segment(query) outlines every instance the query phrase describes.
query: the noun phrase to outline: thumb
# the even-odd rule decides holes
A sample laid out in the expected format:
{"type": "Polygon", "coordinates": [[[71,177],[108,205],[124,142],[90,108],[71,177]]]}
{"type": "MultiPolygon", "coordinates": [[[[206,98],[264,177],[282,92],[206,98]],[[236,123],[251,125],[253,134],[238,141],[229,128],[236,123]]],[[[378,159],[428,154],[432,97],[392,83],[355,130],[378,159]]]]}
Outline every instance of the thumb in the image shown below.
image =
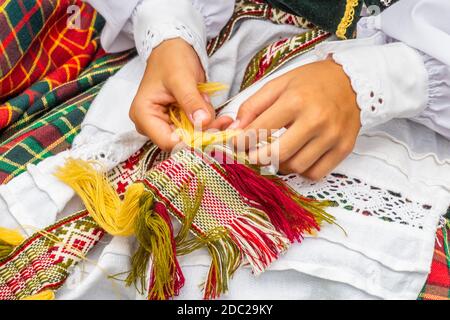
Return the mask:
{"type": "Polygon", "coordinates": [[[208,126],[215,118],[215,112],[212,106],[206,100],[202,93],[198,89],[197,84],[194,80],[193,82],[182,82],[177,84],[172,92],[172,93],[180,106],[184,111],[192,122],[196,125],[200,125],[204,127],[208,126]]]}

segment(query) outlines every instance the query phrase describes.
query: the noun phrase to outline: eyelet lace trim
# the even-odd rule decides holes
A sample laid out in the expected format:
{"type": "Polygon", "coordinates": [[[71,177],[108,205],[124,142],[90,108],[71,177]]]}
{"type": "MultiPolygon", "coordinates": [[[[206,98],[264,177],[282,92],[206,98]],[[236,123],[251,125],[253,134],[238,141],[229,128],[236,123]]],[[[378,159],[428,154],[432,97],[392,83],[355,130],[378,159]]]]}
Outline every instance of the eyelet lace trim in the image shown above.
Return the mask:
{"type": "Polygon", "coordinates": [[[187,27],[181,24],[175,25],[169,25],[165,26],[164,31],[159,29],[153,31],[149,29],[146,30],[146,34],[141,42],[141,48],[139,48],[139,52],[142,57],[147,60],[153,48],[157,46],[162,42],[167,39],[178,37],[182,38],[186,41],[192,45],[196,41],[194,36],[187,27]]]}
{"type": "Polygon", "coordinates": [[[382,220],[412,227],[422,229],[428,212],[432,209],[432,205],[418,202],[403,196],[401,193],[376,187],[356,178],[337,173],[332,173],[325,178],[318,182],[312,182],[294,174],[282,177],[289,185],[302,194],[308,197],[320,200],[328,200],[333,201],[335,205],[343,209],[363,215],[376,217],[382,220]]]}
{"type": "Polygon", "coordinates": [[[83,130],[76,138],[69,153],[70,157],[86,160],[92,160],[97,161],[102,165],[102,169],[109,170],[116,166],[120,163],[125,160],[145,143],[146,138],[141,136],[134,132],[127,133],[119,135],[114,135],[110,133],[96,130],[83,130]]]}
{"type": "Polygon", "coordinates": [[[190,44],[194,49],[199,57],[201,63],[207,75],[206,69],[208,65],[206,49],[206,45],[200,36],[190,30],[187,26],[177,23],[172,24],[167,24],[161,25],[155,30],[147,29],[145,34],[137,49],[140,56],[144,61],[147,61],[153,49],[164,41],[169,39],[180,38],[190,44]]]}
{"type": "Polygon", "coordinates": [[[338,52],[333,55],[334,61],[342,66],[344,71],[350,79],[352,87],[357,96],[357,103],[361,111],[361,124],[365,127],[371,127],[379,123],[385,106],[385,99],[381,89],[381,84],[379,80],[369,79],[353,67],[353,64],[349,57],[338,52]]]}

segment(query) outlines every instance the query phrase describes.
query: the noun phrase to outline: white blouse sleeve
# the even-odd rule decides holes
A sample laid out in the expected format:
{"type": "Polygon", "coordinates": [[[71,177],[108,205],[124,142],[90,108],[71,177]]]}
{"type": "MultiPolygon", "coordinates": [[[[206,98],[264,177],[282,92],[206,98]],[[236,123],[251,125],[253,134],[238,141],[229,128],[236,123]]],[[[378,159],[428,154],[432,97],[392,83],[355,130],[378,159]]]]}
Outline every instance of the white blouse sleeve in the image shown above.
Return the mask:
{"type": "Polygon", "coordinates": [[[358,25],[358,39],[335,47],[333,54],[334,60],[341,65],[351,80],[353,88],[357,95],[357,101],[361,111],[361,122],[364,129],[389,121],[394,118],[407,118],[423,124],[450,139],[450,18],[450,0],[410,0],[398,2],[379,15],[362,19],[358,25]]]}
{"type": "Polygon", "coordinates": [[[137,5],[141,0],[85,0],[103,16],[106,21],[100,37],[102,47],[108,52],[114,53],[130,49],[134,46],[131,21],[130,17],[131,17],[137,5]]]}
{"type": "Polygon", "coordinates": [[[136,47],[141,58],[146,61],[153,48],[159,45],[164,40],[180,37],[192,45],[198,54],[206,70],[207,65],[206,44],[207,40],[216,36],[225,25],[233,13],[235,0],[105,0],[87,0],[106,18],[106,24],[102,34],[102,44],[107,51],[113,52],[136,47]]]}
{"type": "Polygon", "coordinates": [[[349,77],[353,88],[357,96],[357,102],[361,112],[361,125],[366,129],[386,122],[394,118],[409,118],[420,114],[425,108],[428,100],[427,95],[427,71],[419,53],[402,43],[397,43],[364,46],[339,50],[333,54],[333,60],[342,65],[344,70],[349,77]]]}
{"type": "Polygon", "coordinates": [[[447,65],[450,65],[450,1],[446,0],[401,0],[394,4],[379,15],[370,18],[369,24],[372,24],[374,29],[381,30],[383,33],[392,38],[407,44],[411,47],[415,48],[442,62],[447,65]]]}

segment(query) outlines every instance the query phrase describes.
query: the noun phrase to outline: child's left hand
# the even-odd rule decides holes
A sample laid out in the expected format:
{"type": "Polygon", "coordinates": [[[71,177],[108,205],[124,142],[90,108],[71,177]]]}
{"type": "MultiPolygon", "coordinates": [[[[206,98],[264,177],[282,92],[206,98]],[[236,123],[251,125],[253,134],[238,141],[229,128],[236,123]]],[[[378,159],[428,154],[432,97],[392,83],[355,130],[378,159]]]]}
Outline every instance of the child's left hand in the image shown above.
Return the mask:
{"type": "MultiPolygon", "coordinates": [[[[268,83],[240,107],[237,118],[232,127],[249,130],[262,129],[270,130],[284,127],[288,129],[279,139],[278,155],[280,162],[280,170],[285,173],[292,172],[299,173],[308,178],[315,180],[320,179],[331,171],[352,152],[360,127],[360,111],[357,105],[356,98],[349,79],[341,67],[332,60],[326,60],[299,67],[268,83]]],[[[274,150],[267,150],[271,145],[266,145],[250,153],[257,159],[259,154],[265,156],[274,150]]]]}

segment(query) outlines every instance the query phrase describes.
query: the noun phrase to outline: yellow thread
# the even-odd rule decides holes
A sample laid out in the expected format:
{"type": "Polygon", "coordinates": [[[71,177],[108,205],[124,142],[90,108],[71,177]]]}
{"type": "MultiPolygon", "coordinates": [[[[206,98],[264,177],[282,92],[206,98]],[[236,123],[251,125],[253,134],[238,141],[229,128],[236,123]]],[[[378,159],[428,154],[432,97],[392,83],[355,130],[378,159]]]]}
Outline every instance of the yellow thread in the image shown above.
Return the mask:
{"type": "MultiPolygon", "coordinates": [[[[68,159],[65,165],[56,172],[55,176],[68,185],[80,196],[89,213],[98,224],[108,233],[115,236],[130,236],[134,234],[135,224],[136,218],[139,214],[139,201],[146,191],[141,183],[133,184],[127,189],[123,202],[109,182],[105,174],[99,172],[94,166],[95,162],[71,159],[68,159]]],[[[177,132],[185,143],[190,146],[201,148],[208,145],[218,143],[223,143],[238,133],[237,131],[208,132],[197,131],[185,113],[179,107],[173,106],[170,109],[170,116],[174,124],[178,128],[177,132]]],[[[199,85],[199,90],[204,93],[211,95],[225,88],[222,84],[214,83],[203,83],[199,85]]]]}
{"type": "MultiPolygon", "coordinates": [[[[240,132],[236,130],[214,131],[216,132],[195,130],[194,126],[182,109],[175,105],[172,105],[169,111],[170,118],[176,128],[176,132],[184,143],[185,143],[189,146],[196,148],[202,148],[214,144],[222,144],[238,134],[240,132]]],[[[226,89],[225,85],[218,83],[201,83],[197,86],[200,91],[211,96],[220,91],[226,89]]]]}
{"type": "Polygon", "coordinates": [[[5,242],[5,243],[13,246],[17,246],[19,245],[25,240],[23,236],[16,230],[9,229],[1,227],[0,228],[0,242],[5,242]]]}
{"type": "Polygon", "coordinates": [[[359,0],[347,0],[345,11],[344,15],[336,31],[337,38],[338,37],[342,39],[347,39],[345,34],[346,34],[348,28],[353,22],[355,14],[355,9],[358,5],[359,4],[359,0]]]}
{"type": "Polygon", "coordinates": [[[0,228],[0,259],[2,259],[10,255],[18,245],[19,245],[25,240],[24,238],[18,231],[1,227],[0,228]]]}
{"type": "Polygon", "coordinates": [[[215,82],[211,82],[207,83],[199,83],[198,86],[199,91],[208,95],[212,96],[219,92],[224,90],[227,89],[227,86],[221,83],[215,82]]]}
{"type": "Polygon", "coordinates": [[[89,213],[98,224],[108,233],[115,236],[130,236],[134,234],[134,223],[139,211],[139,200],[141,196],[145,191],[144,187],[141,183],[133,184],[128,188],[122,202],[114,189],[108,181],[106,176],[96,170],[93,166],[94,162],[89,162],[81,160],[68,159],[64,167],[60,168],[54,175],[71,187],[81,198],[89,213]]]}
{"type": "Polygon", "coordinates": [[[26,297],[19,300],[53,300],[55,299],[55,295],[53,291],[51,290],[46,290],[37,294],[26,297]]]}

